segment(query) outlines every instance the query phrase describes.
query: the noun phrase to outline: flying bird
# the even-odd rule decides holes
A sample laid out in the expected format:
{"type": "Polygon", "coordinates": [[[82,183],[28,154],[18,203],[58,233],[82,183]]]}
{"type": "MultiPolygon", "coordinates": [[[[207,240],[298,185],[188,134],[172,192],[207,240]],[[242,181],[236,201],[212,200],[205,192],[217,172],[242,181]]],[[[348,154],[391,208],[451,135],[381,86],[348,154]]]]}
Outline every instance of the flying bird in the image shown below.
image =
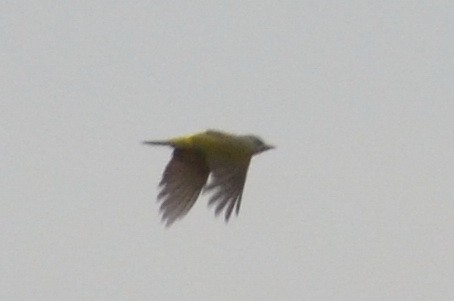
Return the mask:
{"type": "Polygon", "coordinates": [[[160,189],[157,200],[161,202],[160,209],[162,216],[162,220],[169,226],[186,215],[194,204],[202,191],[211,193],[209,205],[215,207],[215,216],[225,211],[225,221],[228,221],[234,209],[237,215],[239,211],[247,172],[252,156],[273,148],[274,146],[265,144],[259,137],[251,135],[235,135],[213,130],[207,131],[187,136],[179,137],[167,140],[160,140],[144,141],[143,144],[171,146],[174,150],[172,157],[165,169],[159,185],[160,189]]]}

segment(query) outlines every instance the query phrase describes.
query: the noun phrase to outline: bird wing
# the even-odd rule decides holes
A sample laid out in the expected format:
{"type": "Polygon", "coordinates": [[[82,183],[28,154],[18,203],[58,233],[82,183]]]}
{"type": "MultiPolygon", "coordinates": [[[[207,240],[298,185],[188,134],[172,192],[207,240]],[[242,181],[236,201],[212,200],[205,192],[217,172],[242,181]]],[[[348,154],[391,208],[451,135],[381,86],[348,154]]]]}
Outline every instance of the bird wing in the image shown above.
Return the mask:
{"type": "Polygon", "coordinates": [[[186,215],[193,205],[198,197],[204,185],[206,184],[210,170],[206,162],[205,156],[199,152],[192,150],[176,148],[173,153],[172,159],[167,165],[161,181],[159,185],[161,189],[158,195],[158,201],[162,201],[160,208],[162,215],[162,220],[166,222],[166,226],[170,226],[172,223],[186,215]]]}
{"type": "Polygon", "coordinates": [[[232,164],[232,162],[220,160],[221,161],[214,160],[210,163],[211,175],[211,181],[204,189],[205,192],[214,191],[209,201],[209,206],[215,206],[215,212],[216,216],[220,214],[225,209],[225,221],[228,221],[232,213],[234,208],[237,215],[239,213],[240,205],[247,172],[250,160],[250,158],[240,163],[232,164]]]}

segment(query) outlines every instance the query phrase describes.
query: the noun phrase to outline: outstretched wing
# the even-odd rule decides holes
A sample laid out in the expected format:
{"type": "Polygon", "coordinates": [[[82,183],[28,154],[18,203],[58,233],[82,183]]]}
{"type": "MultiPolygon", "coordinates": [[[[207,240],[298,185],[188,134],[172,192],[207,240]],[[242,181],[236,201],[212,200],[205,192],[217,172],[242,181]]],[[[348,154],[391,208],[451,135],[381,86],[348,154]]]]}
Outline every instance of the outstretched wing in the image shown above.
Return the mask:
{"type": "Polygon", "coordinates": [[[187,214],[197,199],[203,187],[206,183],[210,172],[204,155],[193,150],[181,149],[176,148],[173,153],[172,159],[167,165],[160,183],[161,190],[158,195],[158,201],[161,201],[160,211],[162,212],[162,219],[168,227],[174,222],[187,214]]]}
{"type": "Polygon", "coordinates": [[[230,162],[215,162],[210,164],[212,174],[211,175],[211,182],[205,187],[204,191],[208,192],[213,191],[213,193],[209,201],[209,206],[215,206],[215,212],[216,216],[220,214],[225,209],[225,221],[228,221],[232,213],[234,208],[237,215],[239,212],[242,195],[250,159],[249,159],[239,164],[233,164],[230,162]]]}

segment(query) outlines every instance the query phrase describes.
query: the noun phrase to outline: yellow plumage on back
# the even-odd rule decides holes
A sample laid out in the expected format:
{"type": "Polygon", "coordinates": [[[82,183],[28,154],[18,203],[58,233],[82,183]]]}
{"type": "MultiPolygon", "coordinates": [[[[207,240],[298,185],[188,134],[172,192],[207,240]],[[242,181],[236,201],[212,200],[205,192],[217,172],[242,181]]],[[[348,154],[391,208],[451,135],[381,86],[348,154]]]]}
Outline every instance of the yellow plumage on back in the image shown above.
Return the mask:
{"type": "Polygon", "coordinates": [[[252,155],[254,150],[247,145],[239,136],[212,130],[207,130],[209,131],[188,136],[179,137],[171,140],[171,143],[177,147],[194,149],[202,152],[209,157],[216,157],[230,159],[248,159],[252,155]]]}

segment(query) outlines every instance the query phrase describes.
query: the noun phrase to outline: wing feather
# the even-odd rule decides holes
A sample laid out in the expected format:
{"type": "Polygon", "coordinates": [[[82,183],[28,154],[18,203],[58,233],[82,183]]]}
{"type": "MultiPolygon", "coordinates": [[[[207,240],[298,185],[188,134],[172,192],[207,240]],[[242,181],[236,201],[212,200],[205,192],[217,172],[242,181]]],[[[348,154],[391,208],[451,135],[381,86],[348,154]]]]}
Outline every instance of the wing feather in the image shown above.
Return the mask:
{"type": "Polygon", "coordinates": [[[237,215],[239,213],[240,205],[250,159],[248,160],[234,165],[229,162],[218,162],[215,164],[211,164],[211,182],[205,187],[204,191],[213,192],[209,200],[209,206],[215,206],[215,214],[218,215],[225,210],[225,221],[228,221],[234,209],[235,209],[237,215]]]}
{"type": "Polygon", "coordinates": [[[169,226],[178,219],[186,215],[194,204],[207,180],[210,171],[204,155],[193,150],[181,149],[176,148],[170,161],[167,165],[160,183],[161,190],[158,195],[158,201],[162,202],[160,208],[162,215],[162,220],[169,226]]]}

